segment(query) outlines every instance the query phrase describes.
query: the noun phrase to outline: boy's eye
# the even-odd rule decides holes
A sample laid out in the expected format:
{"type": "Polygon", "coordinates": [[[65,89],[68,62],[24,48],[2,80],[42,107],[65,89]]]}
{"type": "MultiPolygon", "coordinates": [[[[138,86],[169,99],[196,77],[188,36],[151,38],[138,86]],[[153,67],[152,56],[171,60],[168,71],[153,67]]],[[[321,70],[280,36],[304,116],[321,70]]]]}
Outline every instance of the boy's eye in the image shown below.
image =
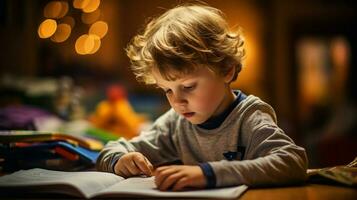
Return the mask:
{"type": "Polygon", "coordinates": [[[191,90],[195,89],[196,85],[197,84],[192,84],[194,85],[184,86],[185,91],[186,90],[191,90]]]}

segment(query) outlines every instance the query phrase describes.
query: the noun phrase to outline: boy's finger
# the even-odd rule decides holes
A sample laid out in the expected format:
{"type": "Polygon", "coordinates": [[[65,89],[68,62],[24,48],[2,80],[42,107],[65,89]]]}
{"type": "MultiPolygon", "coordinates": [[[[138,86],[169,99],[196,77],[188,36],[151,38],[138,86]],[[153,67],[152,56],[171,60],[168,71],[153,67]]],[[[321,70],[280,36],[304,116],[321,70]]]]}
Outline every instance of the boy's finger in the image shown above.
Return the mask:
{"type": "Polygon", "coordinates": [[[119,173],[117,174],[125,178],[130,177],[130,173],[127,169],[126,167],[121,167],[123,168],[119,168],[118,171],[119,173]]]}
{"type": "Polygon", "coordinates": [[[130,161],[125,164],[127,164],[126,167],[130,173],[132,175],[136,175],[140,174],[140,170],[135,163],[135,162],[134,160],[130,160],[130,161]]]}
{"type": "Polygon", "coordinates": [[[175,174],[171,174],[160,183],[160,185],[158,185],[159,190],[165,191],[166,190],[172,189],[175,184],[178,180],[184,176],[184,174],[178,173],[173,173],[175,174]]]}
{"type": "Polygon", "coordinates": [[[150,175],[152,176],[154,172],[154,168],[150,161],[145,157],[145,161],[146,161],[148,168],[149,166],[150,171],[150,175]]]}
{"type": "Polygon", "coordinates": [[[133,159],[135,164],[144,174],[148,176],[152,176],[152,167],[151,163],[147,161],[146,161],[144,157],[135,157],[137,158],[133,159]],[[151,165],[151,167],[149,166],[151,165]]]}
{"type": "Polygon", "coordinates": [[[171,167],[161,167],[155,171],[155,182],[156,186],[158,186],[160,188],[163,182],[169,177],[174,174],[178,172],[177,168],[171,167]]]}

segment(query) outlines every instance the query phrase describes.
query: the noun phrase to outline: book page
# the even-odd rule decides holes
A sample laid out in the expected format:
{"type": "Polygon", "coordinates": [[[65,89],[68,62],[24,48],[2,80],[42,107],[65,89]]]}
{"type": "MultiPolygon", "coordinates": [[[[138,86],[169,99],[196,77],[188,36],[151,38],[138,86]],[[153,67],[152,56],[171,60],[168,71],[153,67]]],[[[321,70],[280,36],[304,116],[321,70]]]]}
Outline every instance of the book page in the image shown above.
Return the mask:
{"type": "Polygon", "coordinates": [[[81,196],[86,198],[97,197],[117,197],[134,196],[138,197],[142,196],[161,197],[187,197],[210,198],[238,198],[248,187],[244,185],[233,187],[204,190],[195,190],[178,192],[164,191],[158,191],[154,182],[154,177],[136,177],[125,179],[112,173],[100,172],[67,172],[48,170],[35,168],[30,170],[21,170],[12,174],[0,177],[0,189],[9,188],[15,189],[19,187],[29,189],[28,191],[36,193],[42,192],[70,194],[74,196],[81,196]]]}
{"type": "Polygon", "coordinates": [[[69,185],[78,190],[82,194],[71,194],[77,196],[81,195],[87,198],[95,193],[125,179],[112,173],[88,171],[90,172],[67,172],[48,170],[36,168],[35,169],[25,170],[21,170],[12,174],[0,177],[0,187],[19,187],[32,186],[30,187],[38,186],[42,187],[35,191],[43,190],[43,192],[46,192],[46,187],[53,188],[49,192],[53,192],[54,185],[58,185],[58,193],[64,193],[68,195],[69,191],[63,191],[66,187],[59,187],[62,185],[69,185]]]}
{"type": "Polygon", "coordinates": [[[94,195],[96,197],[109,197],[122,196],[120,197],[129,196],[140,196],[163,197],[188,197],[211,198],[236,198],[240,196],[248,187],[245,185],[224,188],[210,189],[195,190],[175,192],[171,191],[161,191],[156,188],[154,181],[154,177],[132,177],[134,178],[129,178],[115,184],[105,190],[101,191],[94,195]]]}

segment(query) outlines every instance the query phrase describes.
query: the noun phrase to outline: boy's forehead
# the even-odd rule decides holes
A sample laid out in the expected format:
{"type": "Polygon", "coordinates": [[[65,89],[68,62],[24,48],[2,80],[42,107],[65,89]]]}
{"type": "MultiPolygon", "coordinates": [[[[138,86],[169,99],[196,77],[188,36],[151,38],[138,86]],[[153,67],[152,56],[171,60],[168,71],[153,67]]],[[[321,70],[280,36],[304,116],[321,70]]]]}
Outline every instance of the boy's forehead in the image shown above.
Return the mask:
{"type": "Polygon", "coordinates": [[[202,77],[211,77],[216,75],[216,73],[206,66],[198,66],[191,71],[186,73],[173,70],[167,72],[170,78],[167,78],[167,76],[163,75],[158,68],[152,68],[152,74],[156,84],[164,83],[177,82],[182,82],[187,81],[192,79],[196,79],[202,77]]]}
{"type": "Polygon", "coordinates": [[[164,82],[181,81],[185,81],[185,80],[194,78],[198,76],[197,69],[191,71],[186,73],[174,70],[168,70],[166,73],[170,79],[166,78],[160,71],[158,68],[154,67],[153,69],[152,67],[152,74],[155,80],[156,84],[159,82],[164,82]]]}

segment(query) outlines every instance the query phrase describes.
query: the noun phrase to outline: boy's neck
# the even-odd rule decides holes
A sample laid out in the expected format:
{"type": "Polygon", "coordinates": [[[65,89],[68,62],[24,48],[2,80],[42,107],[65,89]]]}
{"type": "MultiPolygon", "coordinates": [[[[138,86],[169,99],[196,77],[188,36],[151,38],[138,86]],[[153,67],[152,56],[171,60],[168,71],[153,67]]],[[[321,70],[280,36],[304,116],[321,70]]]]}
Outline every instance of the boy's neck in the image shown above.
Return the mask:
{"type": "Polygon", "coordinates": [[[221,103],[217,108],[213,115],[210,117],[214,117],[221,114],[222,113],[233,103],[236,97],[236,96],[233,91],[230,87],[227,87],[226,90],[227,90],[225,94],[226,94],[223,99],[221,103]]]}
{"type": "Polygon", "coordinates": [[[218,115],[210,117],[210,118],[203,123],[197,125],[201,128],[209,130],[214,129],[219,127],[236,106],[246,97],[243,93],[238,90],[237,91],[233,91],[233,96],[235,96],[235,98],[233,102],[221,113],[218,115]]]}

